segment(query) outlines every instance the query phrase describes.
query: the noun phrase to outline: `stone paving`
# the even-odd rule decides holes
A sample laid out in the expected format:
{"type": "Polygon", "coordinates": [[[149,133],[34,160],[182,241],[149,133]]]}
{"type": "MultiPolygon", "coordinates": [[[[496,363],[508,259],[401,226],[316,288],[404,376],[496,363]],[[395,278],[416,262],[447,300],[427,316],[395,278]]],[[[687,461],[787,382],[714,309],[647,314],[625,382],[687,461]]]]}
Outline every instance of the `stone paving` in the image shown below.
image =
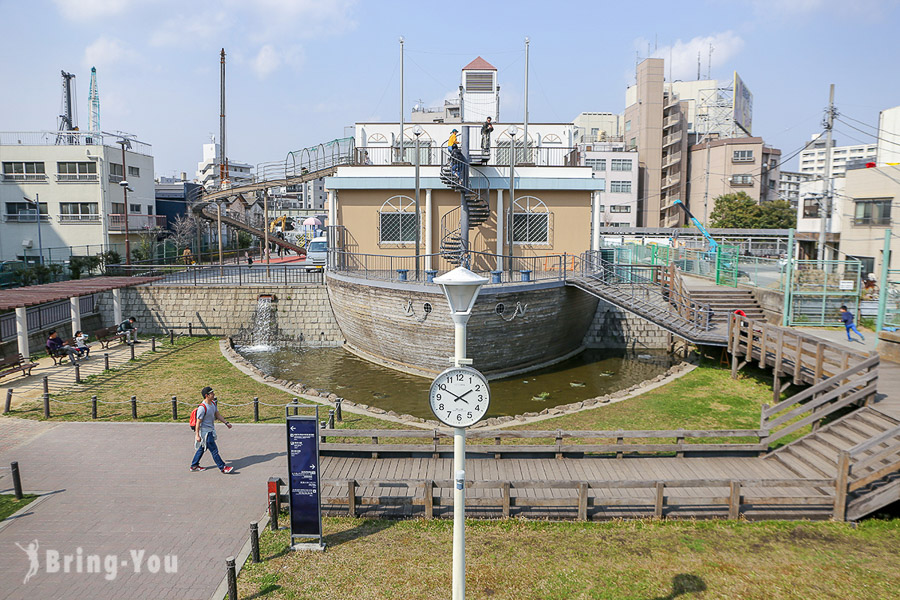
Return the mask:
{"type": "MultiPolygon", "coordinates": [[[[13,390],[12,409],[24,402],[41,400],[43,392],[43,376],[48,376],[48,386],[51,396],[73,386],[75,381],[75,369],[66,358],[61,366],[55,366],[51,358],[44,357],[37,360],[38,365],[33,368],[29,377],[24,377],[19,373],[5,376],[0,382],[0,402],[5,402],[8,388],[13,390]]],[[[131,357],[129,345],[117,342],[110,343],[110,349],[102,349],[95,340],[91,345],[91,358],[78,360],[81,379],[104,372],[104,354],[108,352],[110,359],[110,367],[114,368],[127,363],[131,357]]],[[[134,348],[136,357],[152,350],[150,338],[144,336],[134,348]]],[[[158,342],[164,341],[158,338],[158,342]]]]}
{"type": "MultiPolygon", "coordinates": [[[[236,555],[249,536],[249,522],[259,520],[266,511],[266,482],[271,475],[286,474],[284,426],[259,424],[238,424],[232,429],[217,427],[223,458],[236,468],[236,474],[224,475],[214,468],[195,474],[188,469],[193,452],[193,435],[185,423],[63,423],[53,426],[51,435],[33,429],[33,437],[23,442],[20,420],[0,418],[0,440],[17,435],[19,444],[0,447],[0,466],[18,460],[25,491],[54,492],[0,531],[0,600],[65,598],[70,599],[209,599],[225,574],[225,558],[236,555]],[[77,572],[76,561],[65,574],[61,557],[59,572],[48,572],[47,551],[77,556],[79,547],[83,556],[100,555],[100,573],[77,572]],[[26,584],[22,584],[30,565],[26,554],[14,544],[25,546],[35,539],[39,543],[39,570],[26,584]],[[148,571],[151,554],[163,561],[166,555],[177,555],[177,573],[164,573],[164,561],[156,573],[148,571]],[[141,572],[136,572],[130,551],[145,551],[141,572]],[[116,571],[106,570],[106,555],[115,555],[116,571]]],[[[0,471],[0,493],[9,493],[13,485],[7,471],[0,471]]],[[[211,467],[212,460],[207,453],[200,464],[211,467]]]]}

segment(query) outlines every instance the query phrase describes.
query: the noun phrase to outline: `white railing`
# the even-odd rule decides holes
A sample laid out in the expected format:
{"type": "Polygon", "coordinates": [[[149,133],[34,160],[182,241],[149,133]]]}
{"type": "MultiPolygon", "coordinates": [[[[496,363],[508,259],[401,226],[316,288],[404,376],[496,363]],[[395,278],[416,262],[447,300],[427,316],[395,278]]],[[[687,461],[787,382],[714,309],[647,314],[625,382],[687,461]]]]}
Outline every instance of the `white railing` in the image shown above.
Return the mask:
{"type": "MultiPolygon", "coordinates": [[[[129,231],[159,228],[165,227],[167,218],[163,215],[146,215],[128,214],[128,227],[129,231]]],[[[121,214],[109,214],[109,231],[125,231],[125,215],[121,214]]]]}
{"type": "Polygon", "coordinates": [[[98,175],[94,173],[92,174],[57,174],[56,178],[58,182],[94,182],[98,181],[98,175]]]}
{"type": "Polygon", "coordinates": [[[2,175],[2,181],[19,182],[32,182],[43,181],[47,179],[47,175],[42,173],[40,174],[34,173],[36,174],[4,173],[2,175]]]}
{"type": "MultiPolygon", "coordinates": [[[[18,132],[0,132],[0,146],[44,146],[67,145],[104,146],[120,150],[120,146],[116,143],[123,136],[102,132],[56,131],[40,131],[18,132]]],[[[152,156],[152,145],[134,139],[128,138],[131,145],[130,152],[152,156]]]]}
{"type": "Polygon", "coordinates": [[[60,223],[87,222],[99,222],[100,218],[99,214],[61,214],[57,216],[60,223]]]}

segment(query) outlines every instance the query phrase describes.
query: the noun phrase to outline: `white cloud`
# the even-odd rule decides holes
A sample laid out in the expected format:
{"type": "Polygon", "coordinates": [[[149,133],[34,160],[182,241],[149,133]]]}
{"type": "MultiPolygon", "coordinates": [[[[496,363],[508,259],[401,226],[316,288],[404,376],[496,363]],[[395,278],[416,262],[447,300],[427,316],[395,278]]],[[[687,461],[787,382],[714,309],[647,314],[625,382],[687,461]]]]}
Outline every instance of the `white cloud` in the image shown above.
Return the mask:
{"type": "Polygon", "coordinates": [[[156,46],[184,46],[199,42],[204,43],[214,39],[221,39],[226,37],[228,31],[233,25],[233,19],[224,12],[207,12],[190,17],[180,16],[166,20],[159,28],[154,31],[150,37],[150,44],[156,46]]]}
{"type": "Polygon", "coordinates": [[[96,67],[100,70],[113,67],[120,64],[126,64],[136,62],[139,57],[137,53],[128,47],[121,40],[102,36],[86,47],[84,53],[83,64],[85,68],[96,67]]]}
{"type": "Polygon", "coordinates": [[[309,38],[333,35],[354,29],[356,24],[351,15],[358,0],[224,0],[230,12],[241,13],[255,22],[254,26],[248,28],[253,40],[269,40],[273,35],[288,34],[295,38],[309,38]]]}
{"type": "MultiPolygon", "coordinates": [[[[654,58],[661,58],[665,60],[665,75],[667,79],[671,76],[673,80],[691,80],[696,79],[699,53],[702,77],[706,77],[707,69],[711,70],[714,78],[716,69],[730,64],[731,60],[744,48],[744,40],[731,30],[707,36],[699,36],[687,41],[677,40],[674,44],[660,47],[650,55],[654,58]],[[710,57],[710,45],[713,50],[710,57]]],[[[646,39],[640,38],[635,41],[635,48],[639,50],[646,49],[649,43],[646,39]]]]}
{"type": "Polygon", "coordinates": [[[135,4],[135,0],[54,0],[61,13],[68,19],[79,21],[85,21],[117,15],[122,13],[135,4]]]}
{"type": "Polygon", "coordinates": [[[285,66],[297,69],[301,67],[304,61],[304,54],[302,48],[295,45],[287,47],[278,47],[272,44],[265,44],[260,48],[255,57],[248,62],[259,79],[265,79],[274,72],[285,66]]]}

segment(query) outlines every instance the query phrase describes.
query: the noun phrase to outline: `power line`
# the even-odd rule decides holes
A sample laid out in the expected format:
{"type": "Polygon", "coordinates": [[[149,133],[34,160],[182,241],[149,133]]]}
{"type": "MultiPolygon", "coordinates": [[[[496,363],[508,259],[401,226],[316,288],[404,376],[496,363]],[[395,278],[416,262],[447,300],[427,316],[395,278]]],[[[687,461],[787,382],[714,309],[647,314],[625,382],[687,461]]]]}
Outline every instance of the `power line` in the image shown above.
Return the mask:
{"type": "Polygon", "coordinates": [[[883,138],[878,135],[867,132],[854,126],[839,118],[838,117],[838,121],[856,131],[868,136],[875,138],[876,140],[885,142],[900,146],[900,143],[890,140],[883,138]]]}

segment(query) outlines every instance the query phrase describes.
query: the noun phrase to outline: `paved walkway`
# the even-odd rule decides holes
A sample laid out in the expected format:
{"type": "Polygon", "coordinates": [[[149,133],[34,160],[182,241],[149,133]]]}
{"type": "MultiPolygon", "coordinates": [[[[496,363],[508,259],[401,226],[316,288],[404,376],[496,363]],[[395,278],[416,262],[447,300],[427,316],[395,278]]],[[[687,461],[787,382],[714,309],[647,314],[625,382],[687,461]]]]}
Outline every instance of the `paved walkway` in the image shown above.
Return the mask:
{"type": "MultiPolygon", "coordinates": [[[[231,431],[220,427],[219,440],[223,455],[236,469],[236,474],[226,476],[213,469],[194,474],[187,469],[193,452],[192,435],[185,424],[123,423],[63,423],[33,432],[30,439],[22,440],[19,419],[1,418],[0,441],[16,433],[21,443],[0,448],[0,466],[18,460],[25,490],[55,492],[0,530],[0,599],[164,599],[209,599],[224,575],[226,557],[236,555],[249,536],[249,522],[259,520],[266,510],[265,483],[271,475],[286,474],[283,426],[238,424],[231,431]],[[117,556],[116,576],[108,581],[103,573],[77,573],[74,561],[69,572],[47,573],[46,551],[76,556],[80,547],[83,555],[117,556]],[[177,573],[147,572],[149,556],[177,555],[177,573]],[[36,539],[39,545],[39,571],[23,586],[30,561],[14,543],[24,546],[36,539]],[[143,569],[135,574],[131,551],[145,551],[143,569]]],[[[0,493],[10,493],[12,485],[8,471],[0,471],[0,493]]],[[[213,462],[207,453],[201,464],[209,467],[213,462]]]]}
{"type": "MultiPolygon", "coordinates": [[[[51,396],[73,386],[75,382],[75,370],[67,358],[62,365],[56,367],[49,357],[38,359],[38,365],[31,372],[31,376],[23,377],[21,373],[6,376],[0,382],[1,402],[5,402],[8,388],[13,390],[12,409],[25,402],[41,400],[43,392],[43,377],[48,375],[48,385],[51,396]]],[[[126,364],[131,358],[129,345],[113,342],[108,349],[102,349],[99,343],[93,342],[91,346],[91,358],[78,360],[81,379],[103,372],[104,368],[104,354],[109,353],[111,368],[126,364]]],[[[151,350],[151,339],[145,336],[135,347],[135,356],[139,356],[151,350]]]]}

